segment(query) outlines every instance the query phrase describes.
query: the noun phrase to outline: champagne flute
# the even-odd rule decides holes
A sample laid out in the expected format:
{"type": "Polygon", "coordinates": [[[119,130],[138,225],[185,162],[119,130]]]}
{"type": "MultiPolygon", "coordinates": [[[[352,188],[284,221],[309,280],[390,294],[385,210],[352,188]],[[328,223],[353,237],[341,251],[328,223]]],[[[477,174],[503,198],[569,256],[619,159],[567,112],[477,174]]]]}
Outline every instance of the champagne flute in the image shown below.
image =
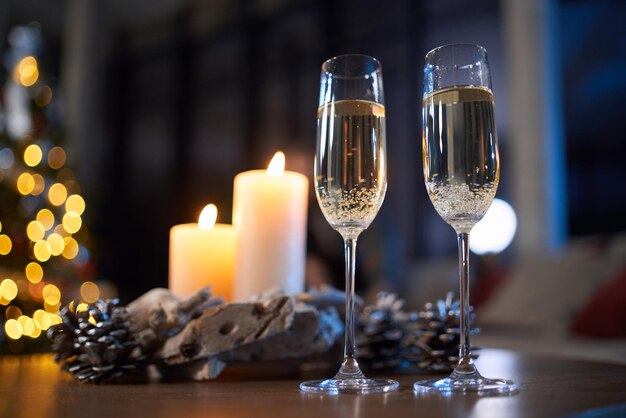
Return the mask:
{"type": "Polygon", "coordinates": [[[344,239],[346,288],[345,342],[343,362],[337,374],[331,379],[302,382],[299,389],[307,392],[336,394],[341,393],[371,393],[392,391],[398,387],[398,381],[366,378],[360,369],[355,356],[355,324],[354,301],[355,263],[357,238],[373,221],[383,202],[387,187],[385,131],[385,112],[383,96],[382,71],[380,62],[372,57],[361,55],[344,55],[329,59],[322,65],[315,164],[315,185],[318,202],[327,221],[344,239]]]}
{"type": "Polygon", "coordinates": [[[511,393],[518,390],[518,386],[508,380],[483,378],[471,359],[469,300],[469,235],[475,224],[482,218],[494,199],[499,181],[499,160],[489,67],[486,50],[481,46],[470,44],[453,44],[434,49],[427,54],[424,72],[422,147],[425,183],[430,200],[440,216],[455,229],[458,239],[461,310],[459,359],[456,367],[449,377],[433,381],[419,381],[414,384],[415,391],[470,392],[485,394],[511,393]]]}

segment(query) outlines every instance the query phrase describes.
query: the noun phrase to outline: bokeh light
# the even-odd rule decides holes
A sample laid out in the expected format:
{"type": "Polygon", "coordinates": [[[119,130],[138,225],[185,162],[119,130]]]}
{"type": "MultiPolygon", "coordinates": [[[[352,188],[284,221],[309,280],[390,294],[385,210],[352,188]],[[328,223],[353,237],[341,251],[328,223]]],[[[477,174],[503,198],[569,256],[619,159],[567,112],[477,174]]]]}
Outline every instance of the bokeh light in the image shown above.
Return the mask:
{"type": "Polygon", "coordinates": [[[32,283],[40,283],[43,278],[43,273],[44,275],[43,268],[38,263],[34,262],[29,262],[25,269],[25,274],[28,280],[32,283]]]}
{"type": "Polygon", "coordinates": [[[491,253],[496,254],[501,252],[509,246],[512,241],[516,231],[517,225],[517,218],[513,209],[506,201],[499,199],[494,199],[492,204],[481,221],[476,224],[471,233],[470,248],[473,252],[480,255],[491,253]]]}
{"type": "Polygon", "coordinates": [[[16,340],[22,337],[22,327],[19,322],[15,319],[8,319],[4,327],[6,335],[10,338],[16,340]]]}
{"type": "Polygon", "coordinates": [[[50,246],[47,241],[40,240],[36,242],[33,248],[33,253],[36,259],[41,262],[45,262],[49,260],[52,254],[50,246]]]}
{"type": "Polygon", "coordinates": [[[34,167],[40,163],[42,159],[43,155],[42,149],[36,144],[31,144],[25,149],[23,157],[24,157],[24,161],[27,166],[34,167]]]}
{"type": "Polygon", "coordinates": [[[16,298],[18,292],[18,288],[16,284],[13,280],[7,278],[3,280],[0,284],[0,291],[3,298],[10,301],[16,298]]]}
{"type": "Polygon", "coordinates": [[[60,303],[61,293],[58,287],[53,284],[47,284],[44,288],[42,293],[45,303],[49,305],[56,305],[60,303]]]}
{"type": "Polygon", "coordinates": [[[54,224],[55,218],[54,219],[54,214],[48,209],[41,209],[37,214],[36,216],[36,220],[40,222],[43,226],[46,231],[50,230],[54,224]]]}
{"type": "Polygon", "coordinates": [[[46,311],[46,312],[54,314],[58,312],[60,307],[60,302],[53,304],[51,304],[45,301],[45,298],[44,300],[44,308],[46,311]]]}
{"type": "Polygon", "coordinates": [[[31,86],[37,82],[39,75],[37,60],[32,56],[26,56],[20,60],[16,67],[15,71],[14,76],[15,81],[18,82],[24,86],[27,87],[31,86]]]}
{"type": "Polygon", "coordinates": [[[27,195],[31,193],[35,187],[35,181],[32,175],[27,172],[23,172],[25,173],[20,174],[17,180],[17,188],[19,193],[23,195],[27,195]]]}
{"type": "Polygon", "coordinates": [[[78,214],[78,215],[82,215],[85,209],[85,202],[81,195],[73,194],[66,199],[65,206],[67,212],[74,212],[78,214]]]}
{"type": "Polygon", "coordinates": [[[47,85],[42,85],[44,86],[39,87],[36,92],[34,98],[35,104],[40,107],[43,107],[49,104],[53,97],[53,93],[51,88],[47,85]]]}
{"type": "Polygon", "coordinates": [[[14,161],[14,155],[13,151],[9,148],[2,148],[4,149],[0,149],[0,168],[3,169],[8,169],[13,165],[14,161]]]}
{"type": "Polygon", "coordinates": [[[65,238],[64,239],[65,243],[65,247],[62,254],[64,258],[69,259],[73,259],[78,255],[79,249],[79,245],[76,240],[72,237],[67,237],[65,238]]]}
{"type": "Polygon", "coordinates": [[[12,305],[13,306],[8,306],[5,311],[5,315],[6,319],[15,319],[19,318],[22,314],[22,312],[20,308],[12,305]]]}
{"type": "Polygon", "coordinates": [[[45,229],[43,224],[36,220],[28,223],[26,230],[27,235],[30,240],[34,242],[42,240],[45,235],[45,229]]]}
{"type": "Polygon", "coordinates": [[[54,183],[56,184],[51,185],[48,193],[48,199],[52,205],[57,206],[62,205],[65,201],[67,197],[67,190],[64,185],[59,183],[54,183]]]}
{"type": "Polygon", "coordinates": [[[35,323],[39,328],[44,329],[44,319],[47,314],[48,316],[48,313],[41,309],[37,309],[33,314],[33,319],[35,323]]]}
{"type": "Polygon", "coordinates": [[[19,318],[18,317],[18,321],[22,326],[23,334],[27,336],[32,336],[33,333],[35,329],[35,325],[33,320],[29,317],[28,317],[24,315],[19,318]]]}
{"type": "Polygon", "coordinates": [[[79,214],[75,212],[67,212],[63,217],[62,223],[65,230],[68,232],[73,234],[79,231],[82,225],[82,220],[79,214]]]}
{"type": "Polygon", "coordinates": [[[48,164],[52,169],[60,169],[65,164],[66,160],[66,154],[64,150],[60,147],[56,146],[51,149],[48,154],[47,158],[48,164]]]}
{"type": "Polygon", "coordinates": [[[94,303],[98,300],[100,296],[100,292],[98,287],[94,282],[87,281],[81,285],[80,289],[80,293],[81,297],[85,302],[90,303],[94,303]]]}
{"type": "Polygon", "coordinates": [[[83,302],[80,302],[76,307],[75,311],[76,313],[83,312],[87,311],[88,307],[88,304],[83,302]]]}
{"type": "Polygon", "coordinates": [[[43,299],[43,288],[45,287],[46,283],[42,281],[41,281],[37,283],[29,283],[28,286],[28,292],[32,299],[38,301],[42,301],[43,299]]]}
{"type": "Polygon", "coordinates": [[[56,233],[53,233],[48,236],[47,241],[50,247],[52,256],[56,256],[60,255],[63,251],[65,246],[64,238],[60,235],[56,233]]]}
{"type": "Polygon", "coordinates": [[[0,255],[5,255],[9,254],[12,248],[12,242],[8,235],[4,234],[0,234],[0,255]]]}
{"type": "Polygon", "coordinates": [[[37,174],[33,174],[33,179],[35,183],[35,185],[32,191],[31,192],[32,195],[36,196],[40,194],[44,191],[45,187],[45,181],[42,175],[35,173],[37,174]]]}

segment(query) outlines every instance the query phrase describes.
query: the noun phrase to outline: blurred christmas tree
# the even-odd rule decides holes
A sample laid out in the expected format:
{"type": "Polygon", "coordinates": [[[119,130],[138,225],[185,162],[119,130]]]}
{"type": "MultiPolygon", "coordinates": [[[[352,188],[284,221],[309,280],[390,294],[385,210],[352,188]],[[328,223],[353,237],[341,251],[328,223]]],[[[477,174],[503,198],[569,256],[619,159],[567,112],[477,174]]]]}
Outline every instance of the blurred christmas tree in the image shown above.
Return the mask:
{"type": "Polygon", "coordinates": [[[0,352],[27,352],[44,350],[48,343],[43,335],[48,327],[61,320],[57,314],[63,296],[63,303],[72,300],[93,303],[100,295],[100,288],[92,280],[94,270],[84,243],[88,237],[82,221],[85,204],[73,172],[66,164],[66,153],[62,145],[60,106],[40,61],[43,45],[40,26],[32,25],[15,27],[9,34],[9,49],[3,54],[6,77],[0,101],[0,309],[3,331],[0,335],[0,352]]]}

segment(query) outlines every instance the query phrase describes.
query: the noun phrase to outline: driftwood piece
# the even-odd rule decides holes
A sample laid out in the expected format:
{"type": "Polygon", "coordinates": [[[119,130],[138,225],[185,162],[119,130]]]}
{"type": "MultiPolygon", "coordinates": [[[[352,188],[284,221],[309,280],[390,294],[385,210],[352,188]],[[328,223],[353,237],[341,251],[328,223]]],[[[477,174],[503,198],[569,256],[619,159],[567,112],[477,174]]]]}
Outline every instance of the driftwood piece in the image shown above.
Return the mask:
{"type": "Polygon", "coordinates": [[[343,323],[334,307],[319,311],[313,307],[299,302],[295,307],[293,323],[286,331],[230,351],[219,356],[220,359],[228,362],[232,361],[239,362],[262,361],[304,357],[327,352],[334,344],[338,336],[343,334],[343,323]]]}
{"type": "Polygon", "coordinates": [[[204,288],[184,300],[165,288],[156,288],[146,293],[131,303],[126,307],[127,315],[127,323],[129,331],[134,334],[146,351],[158,348],[167,338],[176,334],[191,320],[199,316],[206,310],[223,303],[222,298],[212,298],[210,288],[204,288]]]}
{"type": "Polygon", "coordinates": [[[293,299],[288,296],[277,296],[268,300],[262,301],[241,302],[221,305],[210,309],[197,318],[190,321],[180,333],[167,339],[160,352],[161,359],[168,365],[185,363],[194,360],[211,356],[264,339],[285,331],[290,327],[294,318],[294,306],[293,299]]]}

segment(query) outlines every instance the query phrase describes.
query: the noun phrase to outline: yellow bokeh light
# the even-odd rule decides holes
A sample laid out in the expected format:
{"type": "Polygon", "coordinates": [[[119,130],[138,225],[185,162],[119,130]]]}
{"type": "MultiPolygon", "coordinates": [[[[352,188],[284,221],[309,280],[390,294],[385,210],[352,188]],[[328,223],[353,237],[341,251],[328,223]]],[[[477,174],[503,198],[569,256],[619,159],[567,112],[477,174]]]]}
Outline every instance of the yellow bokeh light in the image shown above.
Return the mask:
{"type": "Polygon", "coordinates": [[[5,313],[5,317],[8,319],[15,319],[19,318],[22,314],[22,312],[20,308],[15,306],[8,306],[6,309],[5,313]]]}
{"type": "Polygon", "coordinates": [[[22,327],[19,322],[15,319],[8,319],[4,327],[6,335],[10,338],[16,340],[22,337],[22,327]]]}
{"type": "Polygon", "coordinates": [[[23,330],[23,334],[28,336],[32,336],[35,329],[36,328],[34,322],[31,318],[25,316],[25,320],[21,323],[18,318],[18,320],[22,325],[23,330]]]}
{"type": "Polygon", "coordinates": [[[59,183],[54,183],[56,184],[51,185],[48,193],[48,199],[52,205],[57,206],[62,205],[65,201],[67,197],[67,190],[64,185],[59,183]]]}
{"type": "Polygon", "coordinates": [[[26,231],[29,239],[34,242],[42,240],[45,234],[45,228],[41,222],[35,220],[30,222],[27,226],[26,231]]]}
{"type": "Polygon", "coordinates": [[[60,255],[63,251],[65,246],[64,238],[60,235],[56,233],[51,233],[47,239],[47,241],[50,247],[52,256],[56,256],[60,255]]]}
{"type": "Polygon", "coordinates": [[[45,321],[44,320],[45,316],[49,314],[48,313],[41,309],[37,309],[33,314],[33,319],[34,321],[36,326],[41,329],[45,329],[44,326],[45,321]]]}
{"type": "Polygon", "coordinates": [[[44,299],[44,308],[46,311],[46,312],[54,314],[58,312],[60,307],[60,302],[53,304],[51,304],[47,303],[44,299]]]}
{"type": "Polygon", "coordinates": [[[27,166],[34,167],[39,164],[42,160],[43,154],[42,150],[40,146],[36,144],[31,144],[25,149],[23,157],[24,157],[24,161],[27,166]]]}
{"type": "Polygon", "coordinates": [[[62,254],[66,259],[72,259],[76,257],[78,253],[79,249],[79,246],[77,242],[74,238],[70,237],[65,237],[67,238],[64,238],[65,243],[65,247],[62,254]]]}
{"type": "Polygon", "coordinates": [[[2,228],[2,223],[0,221],[0,232],[2,228]]]}
{"type": "Polygon", "coordinates": [[[39,75],[39,73],[36,59],[32,56],[26,56],[20,60],[16,67],[16,72],[14,75],[14,79],[18,79],[16,81],[27,87],[31,86],[37,82],[39,75]]]}
{"type": "Polygon", "coordinates": [[[45,181],[42,175],[38,174],[33,174],[33,179],[35,183],[35,185],[32,191],[31,192],[32,195],[36,196],[40,194],[44,191],[45,187],[45,181]]]}
{"type": "Polygon", "coordinates": [[[13,280],[7,278],[3,280],[0,284],[0,291],[4,299],[11,301],[17,296],[18,292],[18,288],[16,284],[13,280]]]}
{"type": "Polygon", "coordinates": [[[48,209],[42,209],[37,213],[36,218],[36,220],[40,222],[43,226],[45,230],[46,231],[50,230],[54,224],[55,218],[54,219],[54,214],[48,209]]]}
{"type": "Polygon", "coordinates": [[[41,328],[37,326],[37,324],[36,323],[33,330],[30,334],[29,337],[33,338],[34,339],[39,337],[42,333],[42,332],[41,328]]]}
{"type": "Polygon", "coordinates": [[[52,255],[50,246],[47,241],[41,241],[36,242],[33,248],[33,252],[35,257],[38,261],[43,262],[48,261],[52,255]]]}
{"type": "Polygon", "coordinates": [[[66,154],[64,150],[60,147],[56,146],[51,149],[48,153],[47,161],[49,166],[53,169],[60,169],[65,164],[66,160],[66,154]]]}
{"type": "Polygon", "coordinates": [[[17,188],[19,193],[23,195],[27,195],[31,193],[34,189],[36,184],[34,179],[32,175],[28,172],[24,172],[18,177],[17,182],[17,188]]]}
{"type": "Polygon", "coordinates": [[[72,194],[74,195],[69,196],[66,201],[65,206],[67,212],[74,212],[78,214],[78,215],[82,215],[85,209],[85,202],[81,195],[76,194],[72,194]]]}
{"type": "Polygon", "coordinates": [[[100,291],[97,285],[93,282],[87,281],[81,285],[80,290],[81,297],[85,302],[90,303],[95,303],[100,296],[100,291]]]}
{"type": "Polygon", "coordinates": [[[76,307],[75,312],[77,313],[87,311],[88,308],[88,304],[86,303],[79,303],[76,307]]]}
{"type": "Polygon", "coordinates": [[[97,326],[97,322],[95,318],[91,315],[89,315],[88,322],[95,326],[96,324],[97,326]]]}
{"type": "Polygon", "coordinates": [[[38,263],[34,262],[30,262],[25,269],[25,273],[28,280],[32,283],[39,283],[43,278],[43,273],[44,275],[43,269],[38,263]]]}
{"type": "Polygon", "coordinates": [[[46,303],[50,305],[55,305],[60,302],[61,294],[59,288],[52,284],[47,284],[43,290],[43,296],[46,303]]]}
{"type": "Polygon", "coordinates": [[[2,234],[0,234],[0,255],[5,255],[9,254],[12,248],[12,244],[11,240],[8,235],[2,234]]]}
{"type": "Polygon", "coordinates": [[[79,231],[82,225],[82,220],[79,214],[75,212],[67,212],[63,217],[62,223],[65,230],[70,233],[75,233],[79,231]]]}

